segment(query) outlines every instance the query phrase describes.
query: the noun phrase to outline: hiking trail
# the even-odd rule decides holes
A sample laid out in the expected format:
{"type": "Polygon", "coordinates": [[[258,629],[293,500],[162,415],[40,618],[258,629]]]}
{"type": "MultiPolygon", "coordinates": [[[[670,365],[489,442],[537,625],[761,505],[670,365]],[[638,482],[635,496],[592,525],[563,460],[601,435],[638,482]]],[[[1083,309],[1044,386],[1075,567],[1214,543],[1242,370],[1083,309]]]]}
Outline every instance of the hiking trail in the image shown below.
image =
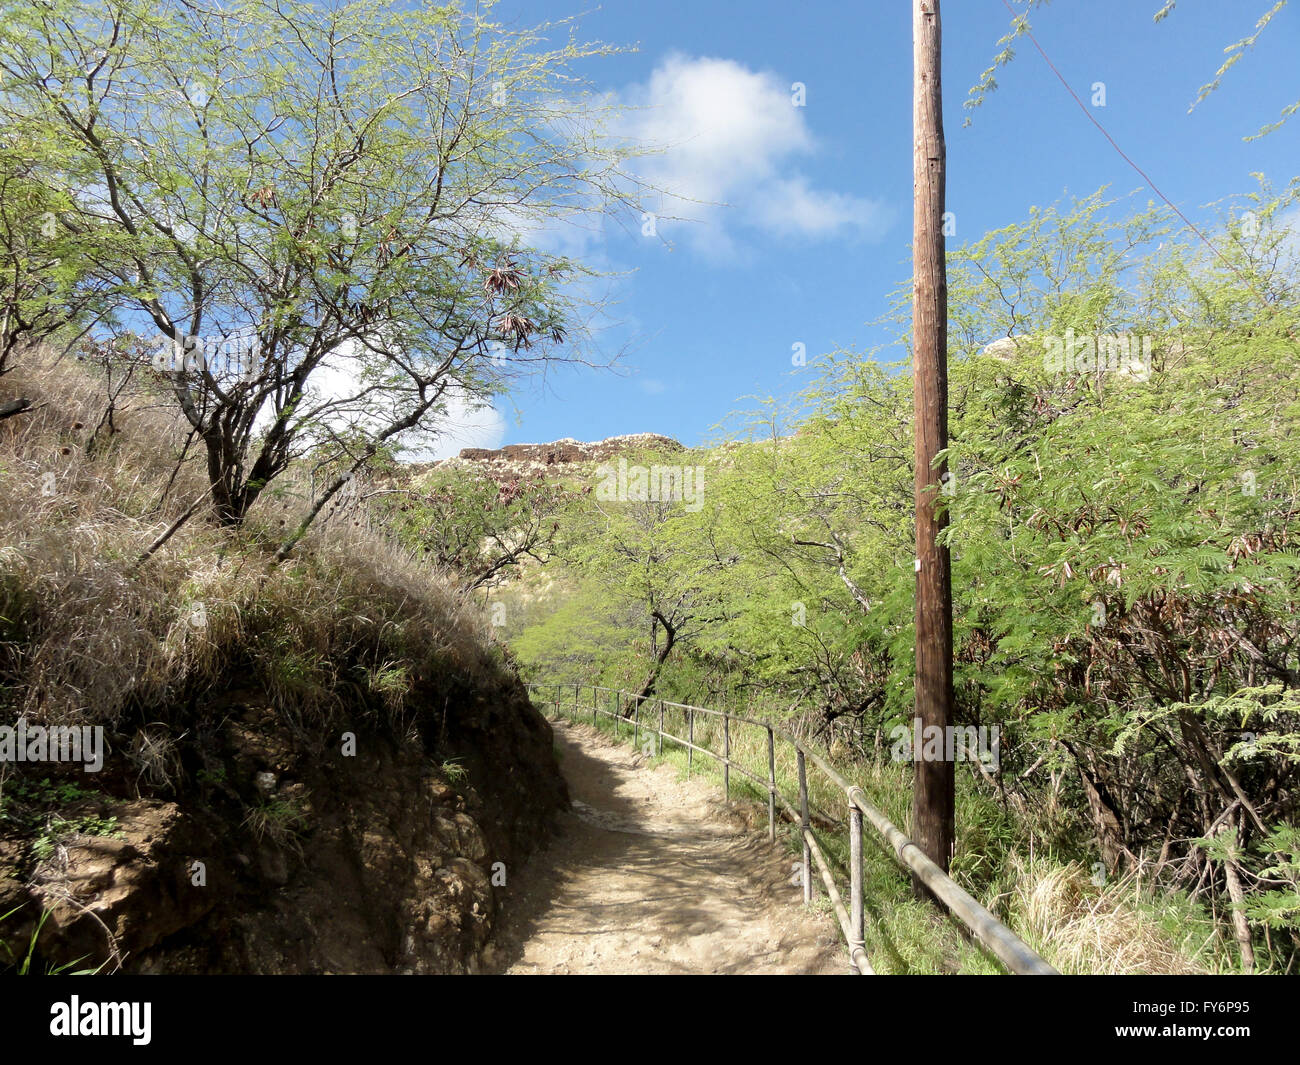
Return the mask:
{"type": "Polygon", "coordinates": [[[512,974],[847,974],[848,959],[831,916],[802,907],[797,878],[792,882],[793,855],[769,844],[765,833],[746,820],[744,803],[728,806],[715,786],[703,780],[681,780],[672,764],[648,765],[640,753],[580,723],[553,721],[560,764],[573,800],[572,810],[560,815],[554,836],[520,869],[512,870],[502,900],[498,929],[485,969],[512,974]]]}

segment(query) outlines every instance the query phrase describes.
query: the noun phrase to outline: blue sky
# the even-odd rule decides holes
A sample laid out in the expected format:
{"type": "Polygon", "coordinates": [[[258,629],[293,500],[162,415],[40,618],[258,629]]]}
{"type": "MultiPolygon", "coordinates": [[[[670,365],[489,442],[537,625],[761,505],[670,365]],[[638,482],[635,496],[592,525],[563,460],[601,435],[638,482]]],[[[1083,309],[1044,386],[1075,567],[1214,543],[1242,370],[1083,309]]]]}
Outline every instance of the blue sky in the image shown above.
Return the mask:
{"type": "MultiPolygon", "coordinates": [[[[608,353],[627,348],[618,372],[567,369],[517,389],[497,419],[485,418],[456,445],[599,438],[639,431],[663,432],[691,445],[707,442],[727,413],[754,405],[745,396],[790,394],[804,383],[791,364],[792,344],[803,343],[809,357],[839,347],[865,347],[881,339],[868,323],[886,310],[889,294],[909,276],[911,219],[911,3],[904,0],[721,3],[716,0],[608,0],[579,18],[580,36],[638,48],[636,52],[593,61],[583,71],[594,85],[635,106],[630,128],[672,146],[651,165],[657,184],[727,206],[692,209],[698,222],[658,225],[660,240],[613,226],[587,249],[594,262],[630,273],[619,281],[602,344],[608,353]],[[793,107],[790,86],[806,85],[806,107],[793,107]]],[[[1254,188],[1251,172],[1261,171],[1280,185],[1296,174],[1300,117],[1261,141],[1242,141],[1299,96],[1300,4],[1285,8],[1216,92],[1189,114],[1189,105],[1220,64],[1225,46],[1247,35],[1273,0],[1180,0],[1169,19],[1152,24],[1161,0],[1058,0],[1030,16],[1039,42],[1086,102],[1094,82],[1105,82],[1107,105],[1094,113],[1170,198],[1195,218],[1209,202],[1254,188]]],[[[999,87],[964,129],[962,101],[994,55],[1011,18],[1000,0],[946,0],[942,9],[949,208],[957,217],[956,245],[1026,216],[1030,207],[1108,185],[1119,194],[1142,188],[1142,181],[1091,126],[1027,40],[1018,41],[1016,60],[998,74],[999,87]]],[[[581,13],[576,3],[503,0],[495,12],[500,21],[529,26],[581,13]]]]}

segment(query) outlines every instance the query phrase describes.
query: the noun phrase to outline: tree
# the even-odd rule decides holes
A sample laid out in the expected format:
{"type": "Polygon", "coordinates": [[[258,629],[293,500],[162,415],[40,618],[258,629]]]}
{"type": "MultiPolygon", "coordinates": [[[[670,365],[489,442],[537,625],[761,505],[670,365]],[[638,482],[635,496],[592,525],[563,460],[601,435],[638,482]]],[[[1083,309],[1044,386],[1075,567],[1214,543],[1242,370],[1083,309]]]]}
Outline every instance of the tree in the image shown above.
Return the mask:
{"type": "Polygon", "coordinates": [[[12,368],[12,357],[21,349],[65,332],[84,333],[98,321],[106,310],[105,286],[88,275],[96,253],[95,232],[71,232],[57,222],[70,205],[67,196],[41,182],[39,175],[44,148],[30,142],[28,131],[20,127],[7,130],[9,137],[0,149],[0,376],[12,368]]]}
{"type": "Polygon", "coordinates": [[[452,573],[462,595],[503,583],[529,559],[541,566],[550,560],[571,493],[565,486],[539,478],[519,477],[505,484],[471,470],[432,470],[405,488],[381,489],[375,492],[375,509],[402,544],[420,552],[427,561],[452,573]]]}
{"type": "Polygon", "coordinates": [[[587,359],[578,286],[589,273],[579,263],[532,247],[545,227],[626,204],[629,186],[618,172],[619,153],[599,131],[600,102],[584,97],[568,68],[603,49],[571,44],[543,51],[540,32],[507,32],[478,12],[360,0],[319,7],[243,0],[225,8],[115,0],[106,8],[77,0],[53,0],[14,13],[5,29],[3,127],[27,122],[59,162],[40,177],[64,201],[58,220],[69,232],[100,235],[95,275],[113,287],[119,312],[139,331],[156,330],[160,342],[150,361],[202,443],[216,519],[239,524],[266,487],[308,448],[335,461],[340,473],[280,549],[284,557],[322,506],[380,449],[433,429],[450,400],[485,403],[513,377],[560,359],[587,359]]]}
{"type": "MultiPolygon", "coordinates": [[[[1290,819],[1298,797],[1288,779],[1296,748],[1296,609],[1294,431],[1300,409],[1289,325],[1254,295],[1256,291],[1290,306],[1300,264],[1284,221],[1300,190],[1296,184],[1279,197],[1265,188],[1251,200],[1260,231],[1247,240],[1219,241],[1234,257],[1225,264],[1195,238],[1175,239],[1176,215],[1150,208],[1116,220],[1112,204],[1095,195],[1064,210],[1035,208],[1028,223],[995,232],[954,255],[950,267],[955,316],[952,462],[960,477],[951,526],[959,601],[957,688],[959,712],[999,722],[1004,732],[999,785],[1017,814],[1032,818],[1043,797],[1024,782],[1042,771],[1078,814],[1107,873],[1144,861],[1144,874],[1193,888],[1215,885],[1229,897],[1270,861],[1284,871],[1291,857],[1251,853],[1281,844],[1272,826],[1290,819]],[[1110,341],[1128,339],[1129,361],[1105,356],[1110,341]],[[1010,336],[983,354],[984,340],[1010,336]]],[[[1232,924],[1244,960],[1255,953],[1235,903],[1232,924]]],[[[1242,225],[1228,214],[1227,234],[1242,225]]]]}
{"type": "MultiPolygon", "coordinates": [[[[717,603],[720,620],[700,633],[696,644],[761,697],[773,693],[799,714],[814,736],[822,736],[838,720],[860,726],[870,711],[880,712],[889,693],[890,655],[877,621],[902,569],[911,575],[914,553],[908,526],[913,492],[906,456],[911,444],[910,397],[900,374],[846,352],[824,358],[821,377],[788,412],[769,405],[750,414],[743,426],[744,441],[727,445],[713,461],[709,534],[725,563],[702,574],[702,589],[717,603]]],[[[910,646],[913,631],[909,618],[902,636],[910,646]]],[[[913,595],[906,589],[909,614],[913,595]]]]}
{"type": "Polygon", "coordinates": [[[682,453],[666,456],[673,465],[650,465],[658,455],[623,455],[631,468],[653,478],[659,470],[672,470],[677,478],[691,477],[690,483],[678,479],[676,493],[632,489],[616,498],[602,500],[598,489],[589,511],[577,515],[567,534],[576,564],[598,573],[607,593],[633,612],[644,636],[643,651],[649,662],[638,693],[645,698],[654,693],[662,670],[675,650],[683,650],[705,625],[715,619],[716,603],[702,585],[707,574],[726,564],[707,531],[712,508],[706,483],[696,477],[696,469],[680,466],[682,453]]]}

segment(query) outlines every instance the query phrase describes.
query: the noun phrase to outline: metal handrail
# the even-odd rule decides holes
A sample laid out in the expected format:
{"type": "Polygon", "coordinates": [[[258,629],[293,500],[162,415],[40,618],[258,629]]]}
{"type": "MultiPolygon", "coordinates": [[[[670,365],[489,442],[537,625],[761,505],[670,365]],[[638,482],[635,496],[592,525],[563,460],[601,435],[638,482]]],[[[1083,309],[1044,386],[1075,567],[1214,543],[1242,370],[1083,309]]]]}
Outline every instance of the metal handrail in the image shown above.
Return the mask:
{"type": "MultiPolygon", "coordinates": [[[[851,784],[822,757],[779,726],[726,711],[655,699],[658,706],[657,727],[644,729],[658,738],[656,753],[661,755],[665,738],[687,749],[689,775],[696,750],[723,763],[725,790],[730,798],[730,771],[734,769],[768,791],[769,839],[775,844],[777,803],[798,821],[803,844],[802,882],[804,902],[812,900],[811,866],[816,865],[849,950],[855,972],[864,976],[874,973],[864,947],[864,903],[862,877],[862,819],[866,818],[898,862],[909,871],[969,930],[971,934],[1014,973],[1029,975],[1060,975],[1057,971],[955,882],[876,807],[858,785],[851,784]],[[844,792],[849,814],[850,846],[850,902],[846,908],[827,859],[810,825],[806,763],[810,762],[844,792]],[[768,738],[768,776],[766,781],[730,758],[730,722],[766,730],[768,738]],[[799,783],[799,806],[792,804],[777,788],[775,769],[775,741],[779,737],[796,751],[799,783]],[[724,719],[724,753],[720,753],[694,743],[694,715],[700,713],[724,719]],[[664,710],[667,706],[685,712],[689,737],[682,738],[664,730],[664,710]]],[[[590,689],[593,725],[602,715],[614,718],[616,735],[619,723],[628,720],[621,707],[624,699],[630,700],[635,744],[640,742],[642,704],[651,697],[598,685],[573,685],[573,713],[577,717],[580,690],[590,689]],[[599,707],[601,691],[612,696],[612,711],[599,707]]],[[[560,711],[565,684],[554,685],[556,711],[560,711]]],[[[528,691],[550,689],[550,685],[527,684],[528,691]]]]}

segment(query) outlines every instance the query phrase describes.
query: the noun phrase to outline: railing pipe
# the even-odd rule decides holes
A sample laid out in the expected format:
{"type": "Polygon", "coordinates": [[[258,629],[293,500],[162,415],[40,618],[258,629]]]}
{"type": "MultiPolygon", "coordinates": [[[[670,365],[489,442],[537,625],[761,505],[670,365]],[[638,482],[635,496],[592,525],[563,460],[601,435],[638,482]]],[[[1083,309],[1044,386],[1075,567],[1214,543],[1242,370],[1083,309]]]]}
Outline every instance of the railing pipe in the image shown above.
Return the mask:
{"type": "Polygon", "coordinates": [[[775,746],[773,726],[767,725],[767,746],[769,774],[768,779],[769,841],[774,844],[776,840],[775,820],[776,792],[775,759],[775,746]]]}
{"type": "MultiPolygon", "coordinates": [[[[851,933],[850,920],[837,886],[830,872],[829,862],[810,828],[804,833],[804,838],[813,856],[845,939],[849,941],[851,933]]],[[[850,959],[858,975],[875,975],[864,948],[860,944],[855,949],[850,945],[850,959]]]]}
{"type": "Polygon", "coordinates": [[[686,711],[688,719],[688,757],[687,776],[689,778],[693,764],[693,756],[695,748],[694,739],[694,714],[693,708],[686,711]]]}
{"type": "Polygon", "coordinates": [[[849,941],[850,954],[853,955],[856,949],[864,949],[865,932],[863,878],[862,831],[862,813],[851,801],[849,805],[850,827],[850,917],[851,927],[849,941]]]}

